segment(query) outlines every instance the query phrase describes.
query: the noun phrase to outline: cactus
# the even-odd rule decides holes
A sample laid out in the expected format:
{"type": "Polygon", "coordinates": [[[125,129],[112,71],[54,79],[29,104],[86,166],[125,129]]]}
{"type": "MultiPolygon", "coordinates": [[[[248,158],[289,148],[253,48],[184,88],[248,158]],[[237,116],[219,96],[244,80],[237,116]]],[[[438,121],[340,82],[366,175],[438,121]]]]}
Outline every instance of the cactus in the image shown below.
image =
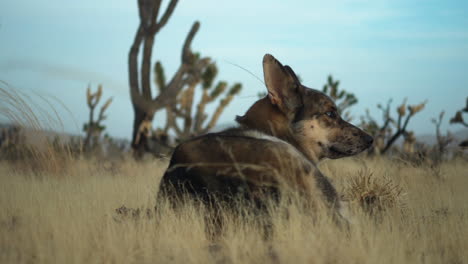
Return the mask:
{"type": "Polygon", "coordinates": [[[466,106],[462,109],[456,112],[454,116],[450,119],[450,124],[460,124],[466,127],[468,127],[468,123],[464,120],[463,115],[463,113],[468,113],[468,96],[466,99],[466,106]]]}
{"type": "Polygon", "coordinates": [[[384,123],[380,126],[376,120],[372,118],[368,110],[366,112],[366,116],[361,118],[361,127],[370,133],[375,137],[374,152],[383,154],[387,152],[400,136],[404,136],[408,143],[412,142],[413,145],[415,141],[414,135],[407,131],[406,129],[412,117],[424,109],[427,102],[427,100],[417,105],[407,105],[407,99],[405,98],[400,106],[397,107],[396,111],[398,115],[397,121],[391,116],[391,106],[392,100],[390,99],[385,107],[380,104],[377,105],[377,108],[382,111],[384,123]]]}
{"type": "Polygon", "coordinates": [[[90,110],[89,117],[89,121],[83,125],[83,129],[86,134],[84,145],[85,150],[89,150],[97,146],[100,136],[105,129],[105,126],[101,124],[106,118],[105,112],[108,108],[112,102],[112,97],[110,98],[101,106],[97,119],[94,118],[96,106],[99,104],[103,92],[102,85],[99,85],[96,92],[92,93],[89,85],[86,93],[87,104],[90,110]]]}
{"type": "MultiPolygon", "coordinates": [[[[158,138],[167,137],[169,130],[173,129],[178,139],[183,140],[196,135],[202,134],[207,132],[215,126],[220,116],[225,109],[236,95],[241,91],[242,87],[239,83],[234,84],[227,92],[228,83],[223,81],[219,81],[214,85],[218,70],[216,63],[209,63],[198,72],[192,72],[191,81],[180,93],[177,98],[176,103],[166,107],[166,125],[163,130],[157,130],[158,138]],[[208,121],[208,116],[206,113],[206,106],[220,98],[224,94],[224,98],[219,101],[219,105],[208,121]],[[201,98],[194,109],[195,91],[197,87],[201,87],[201,98]],[[177,119],[182,119],[183,127],[179,126],[177,119]],[[192,110],[197,110],[194,114],[192,110]]],[[[161,86],[160,82],[165,79],[164,70],[160,62],[157,62],[155,68],[157,86],[161,86]]]]}
{"type": "MultiPolygon", "coordinates": [[[[456,112],[454,116],[450,120],[450,124],[460,124],[464,126],[464,127],[468,127],[468,123],[464,120],[463,115],[463,113],[468,113],[468,96],[466,99],[466,104],[464,108],[456,112]]],[[[467,145],[468,139],[464,139],[459,145],[459,147],[463,149],[467,148],[467,145]]]]}
{"type": "Polygon", "coordinates": [[[345,110],[356,104],[358,101],[354,94],[348,92],[344,90],[339,90],[338,86],[340,82],[338,80],[334,81],[332,76],[330,74],[327,79],[327,84],[324,85],[322,91],[335,101],[338,109],[338,113],[343,116],[341,117],[348,121],[352,121],[349,111],[345,110]]]}
{"type": "Polygon", "coordinates": [[[374,137],[374,148],[371,149],[371,153],[379,154],[385,147],[386,142],[392,132],[392,128],[391,126],[396,124],[395,120],[391,116],[391,105],[393,100],[389,99],[384,107],[382,104],[377,104],[377,108],[382,112],[382,119],[384,122],[381,126],[371,115],[369,109],[366,109],[366,115],[363,117],[361,117],[361,122],[360,126],[374,137]]]}
{"type": "Polygon", "coordinates": [[[387,142],[383,150],[382,149],[382,153],[384,153],[390,149],[390,148],[397,139],[406,132],[406,128],[409,123],[410,120],[414,115],[423,110],[427,101],[424,101],[424,102],[417,105],[408,105],[409,114],[406,115],[406,111],[399,111],[406,106],[406,98],[397,110],[398,114],[398,120],[396,126],[396,130],[395,132],[390,138],[387,142]],[[406,116],[405,120],[402,124],[402,120],[406,116]]]}
{"type": "Polygon", "coordinates": [[[140,23],[139,24],[128,56],[129,83],[131,99],[134,110],[134,118],[132,140],[132,147],[136,158],[141,157],[145,151],[150,150],[149,141],[150,134],[145,132],[149,124],[151,125],[154,116],[156,112],[163,109],[167,109],[167,106],[175,103],[177,96],[182,89],[191,82],[192,74],[205,67],[209,62],[209,58],[199,59],[191,50],[191,44],[200,26],[200,22],[195,22],[188,33],[182,48],[181,64],[171,79],[167,82],[163,79],[158,80],[159,88],[159,94],[153,98],[151,86],[151,61],[155,35],[166,25],[174,10],[177,4],[178,0],[170,0],[163,14],[159,16],[162,0],[138,0],[138,6],[140,23]],[[141,66],[139,67],[139,57],[141,57],[141,66]],[[140,48],[144,49],[140,55],[140,48]]]}
{"type": "Polygon", "coordinates": [[[404,152],[410,154],[414,153],[414,147],[416,140],[415,136],[413,131],[409,131],[403,134],[404,137],[403,148],[403,150],[404,152]]]}
{"type": "MultiPolygon", "coordinates": [[[[155,36],[166,24],[173,12],[177,4],[178,0],[170,0],[163,14],[159,16],[162,0],[138,0],[138,6],[140,22],[133,42],[130,48],[129,57],[129,75],[130,93],[135,115],[133,124],[132,147],[136,158],[141,157],[145,151],[153,151],[149,144],[150,137],[154,136],[167,139],[167,131],[173,129],[179,137],[185,138],[209,129],[208,127],[201,128],[200,125],[203,115],[200,116],[198,121],[192,117],[192,110],[195,90],[202,80],[206,90],[211,87],[210,82],[212,82],[217,73],[217,69],[211,66],[211,59],[207,57],[202,57],[197,53],[191,52],[191,44],[200,26],[200,22],[195,22],[187,35],[182,48],[181,64],[171,79],[166,81],[163,67],[161,63],[157,62],[154,67],[155,82],[158,89],[158,95],[153,97],[151,83],[151,59],[155,36]],[[152,134],[151,125],[155,112],[166,109],[166,125],[163,129],[159,128],[156,134],[152,134]],[[183,118],[183,127],[179,127],[177,120],[183,118]],[[196,122],[199,129],[193,129],[196,122]],[[144,51],[139,55],[141,46],[144,51]],[[141,57],[141,66],[139,66],[139,57],[141,57]]],[[[230,100],[225,100],[218,110],[222,111],[230,100]]],[[[209,124],[213,125],[218,118],[214,118],[209,124]]],[[[209,96],[217,97],[214,93],[209,96]]],[[[219,114],[212,116],[219,118],[219,114]]]]}
{"type": "Polygon", "coordinates": [[[441,134],[440,127],[444,117],[445,111],[441,111],[437,119],[432,117],[431,121],[435,126],[436,130],[437,148],[439,154],[441,155],[446,152],[447,147],[454,139],[450,132],[447,132],[447,135],[444,136],[441,134]]]}

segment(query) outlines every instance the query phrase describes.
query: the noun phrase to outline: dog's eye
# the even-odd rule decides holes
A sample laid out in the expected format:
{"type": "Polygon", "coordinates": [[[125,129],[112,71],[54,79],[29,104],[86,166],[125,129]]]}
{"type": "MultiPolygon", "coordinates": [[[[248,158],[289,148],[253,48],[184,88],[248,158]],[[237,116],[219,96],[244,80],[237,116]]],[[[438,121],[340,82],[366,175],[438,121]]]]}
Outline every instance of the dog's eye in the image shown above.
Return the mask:
{"type": "Polygon", "coordinates": [[[337,115],[336,111],[327,111],[329,112],[325,112],[325,116],[326,115],[331,118],[333,118],[333,119],[337,117],[337,115]]]}

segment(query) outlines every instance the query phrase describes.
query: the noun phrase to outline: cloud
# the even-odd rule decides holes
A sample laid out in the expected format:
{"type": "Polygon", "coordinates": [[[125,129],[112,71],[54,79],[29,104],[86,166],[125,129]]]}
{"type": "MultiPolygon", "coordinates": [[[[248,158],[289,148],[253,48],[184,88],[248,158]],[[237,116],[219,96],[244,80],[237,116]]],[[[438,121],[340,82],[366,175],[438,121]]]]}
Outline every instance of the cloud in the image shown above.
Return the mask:
{"type": "Polygon", "coordinates": [[[24,60],[19,60],[15,59],[0,64],[0,72],[19,71],[30,71],[46,75],[55,78],[63,80],[81,81],[85,82],[102,83],[111,89],[119,91],[124,91],[128,89],[126,85],[111,78],[103,74],[82,69],[70,66],[54,64],[50,64],[43,62],[24,60]]]}

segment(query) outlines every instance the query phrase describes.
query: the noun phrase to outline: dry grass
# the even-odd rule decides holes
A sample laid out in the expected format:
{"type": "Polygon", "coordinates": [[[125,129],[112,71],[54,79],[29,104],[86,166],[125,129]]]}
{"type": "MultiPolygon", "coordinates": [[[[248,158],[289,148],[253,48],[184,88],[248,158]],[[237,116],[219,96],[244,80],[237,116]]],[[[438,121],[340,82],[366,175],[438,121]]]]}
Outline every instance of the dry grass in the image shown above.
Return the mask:
{"type": "Polygon", "coordinates": [[[22,139],[17,142],[12,142],[6,146],[0,143],[0,160],[8,160],[12,163],[20,163],[17,169],[47,171],[53,174],[64,173],[63,169],[68,166],[66,164],[72,160],[74,155],[81,153],[81,144],[77,147],[69,143],[64,143],[62,139],[57,134],[53,139],[48,133],[52,131],[61,132],[65,131],[61,116],[73,116],[67,107],[54,97],[37,94],[30,95],[12,87],[7,83],[0,80],[0,123],[6,122],[18,129],[18,137],[22,139]],[[29,162],[22,163],[25,158],[29,162]]]}
{"type": "Polygon", "coordinates": [[[225,263],[465,263],[468,258],[467,242],[468,232],[468,178],[466,161],[453,161],[442,164],[438,172],[428,168],[417,168],[384,159],[363,160],[359,159],[344,159],[321,164],[321,170],[332,178],[334,183],[343,194],[349,194],[353,197],[372,192],[386,209],[381,212],[378,219],[363,210],[355,210],[349,232],[337,228],[328,217],[324,216],[315,221],[294,206],[290,206],[288,219],[280,212],[273,216],[274,234],[270,241],[264,242],[260,229],[248,220],[230,219],[222,236],[215,242],[208,240],[205,231],[205,213],[194,206],[188,206],[177,213],[164,207],[162,217],[123,217],[114,211],[123,205],[133,208],[153,208],[159,181],[167,163],[158,161],[142,163],[127,161],[116,164],[79,160],[67,163],[66,167],[59,176],[55,173],[20,170],[8,163],[0,163],[0,263],[225,263]],[[390,201],[404,201],[405,209],[403,213],[399,203],[390,201]]]}
{"type": "MultiPolygon", "coordinates": [[[[242,219],[226,216],[225,230],[216,241],[210,240],[205,231],[206,211],[191,204],[176,212],[163,205],[159,210],[162,217],[155,217],[153,212],[158,184],[168,162],[161,161],[135,162],[131,160],[107,161],[76,158],[66,146],[46,144],[44,148],[14,147],[21,155],[14,159],[0,161],[0,263],[240,263],[464,263],[468,258],[467,244],[464,240],[468,235],[468,207],[467,203],[468,167],[466,160],[446,162],[436,167],[413,167],[407,163],[382,159],[346,159],[322,163],[320,169],[332,178],[335,185],[349,202],[351,215],[350,230],[339,229],[323,211],[303,212],[300,206],[289,205],[273,214],[273,235],[269,241],[262,240],[263,230],[257,226],[253,214],[242,219]]],[[[51,107],[52,111],[43,111],[24,94],[20,94],[0,83],[0,112],[12,122],[39,131],[44,130],[43,123],[61,127],[59,114],[51,107]]]]}

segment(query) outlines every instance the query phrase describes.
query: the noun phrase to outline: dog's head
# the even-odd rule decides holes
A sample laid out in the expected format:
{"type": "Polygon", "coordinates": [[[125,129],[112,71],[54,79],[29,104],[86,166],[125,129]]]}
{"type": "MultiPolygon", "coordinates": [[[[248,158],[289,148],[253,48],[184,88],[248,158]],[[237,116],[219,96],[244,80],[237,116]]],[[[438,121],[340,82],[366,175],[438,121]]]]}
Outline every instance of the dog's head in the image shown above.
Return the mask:
{"type": "Polygon", "coordinates": [[[317,161],[326,158],[336,159],[342,157],[354,155],[363,151],[372,145],[373,138],[362,130],[343,120],[338,113],[336,104],[326,95],[319,91],[303,86],[292,69],[288,66],[284,66],[271,55],[267,54],[263,59],[264,78],[268,91],[268,96],[256,102],[243,117],[238,117],[238,122],[251,128],[260,130],[286,140],[295,146],[310,158],[317,161]]]}

